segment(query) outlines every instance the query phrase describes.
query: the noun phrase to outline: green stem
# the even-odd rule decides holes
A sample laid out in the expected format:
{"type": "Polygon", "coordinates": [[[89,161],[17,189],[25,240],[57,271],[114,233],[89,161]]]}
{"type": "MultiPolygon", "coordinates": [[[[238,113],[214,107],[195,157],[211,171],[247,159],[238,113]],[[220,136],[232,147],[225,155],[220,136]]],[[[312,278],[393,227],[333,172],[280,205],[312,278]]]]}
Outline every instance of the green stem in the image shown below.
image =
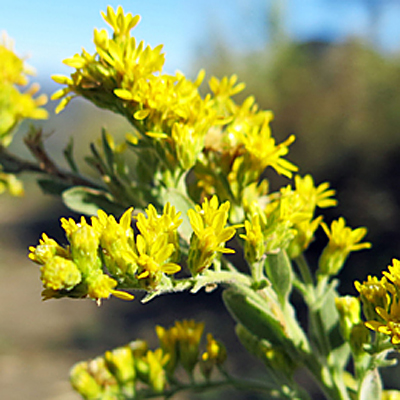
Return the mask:
{"type": "Polygon", "coordinates": [[[207,390],[222,388],[227,386],[231,386],[239,390],[252,391],[252,392],[257,391],[269,394],[271,397],[280,398],[281,394],[276,389],[261,382],[248,380],[244,380],[231,377],[228,379],[212,382],[191,383],[187,384],[180,384],[168,390],[158,393],[148,390],[144,390],[136,392],[135,396],[132,400],[146,399],[163,397],[168,399],[179,392],[189,390],[195,392],[203,392],[207,390]]]}
{"type": "Polygon", "coordinates": [[[322,295],[323,288],[326,288],[327,280],[319,280],[317,287],[315,285],[314,280],[307,262],[303,254],[295,259],[297,265],[302,279],[307,290],[304,297],[309,309],[310,328],[318,350],[318,354],[312,354],[305,359],[305,364],[318,382],[321,388],[325,393],[329,399],[348,400],[349,396],[343,381],[342,374],[335,371],[334,367],[330,366],[328,360],[329,356],[332,351],[328,333],[325,328],[320,311],[321,308],[314,306],[318,299],[318,295],[322,295]]]}

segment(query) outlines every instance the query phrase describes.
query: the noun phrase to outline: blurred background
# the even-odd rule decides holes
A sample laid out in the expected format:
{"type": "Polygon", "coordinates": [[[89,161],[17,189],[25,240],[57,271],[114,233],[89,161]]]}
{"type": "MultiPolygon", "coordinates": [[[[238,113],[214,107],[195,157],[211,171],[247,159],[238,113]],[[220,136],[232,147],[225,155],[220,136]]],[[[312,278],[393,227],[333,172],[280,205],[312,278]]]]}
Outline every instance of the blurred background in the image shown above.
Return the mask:
{"type": "MultiPolygon", "coordinates": [[[[93,53],[93,28],[105,27],[99,12],[109,6],[123,5],[124,10],[143,16],[133,35],[153,46],[163,43],[167,61],[164,71],[173,73],[177,68],[193,78],[201,67],[206,69],[208,78],[212,75],[219,77],[235,73],[248,85],[241,98],[254,94],[261,108],[274,110],[273,131],[279,142],[293,133],[298,137],[288,158],[301,167],[300,174],[312,173],[317,183],[329,181],[337,191],[339,206],[327,212],[328,221],[343,215],[351,227],[366,226],[369,230],[367,239],[373,243],[372,250],[353,254],[341,274],[340,292],[354,294],[353,279],[363,280],[370,274],[377,274],[400,255],[400,0],[206,0],[191,2],[182,0],[112,1],[95,0],[59,2],[15,0],[11,3],[0,0],[0,28],[15,40],[15,50],[37,69],[36,78],[45,93],[51,94],[58,88],[50,79],[50,74],[66,74],[70,72],[61,61],[84,49],[93,53]]],[[[58,199],[42,195],[27,176],[25,198],[15,199],[3,194],[0,199],[0,398],[10,400],[77,400],[68,383],[68,371],[72,364],[139,337],[145,337],[156,344],[152,328],[155,324],[172,325],[174,319],[193,318],[206,320],[206,329],[227,342],[233,371],[257,374],[260,366],[249,359],[243,359],[240,345],[230,334],[234,324],[221,306],[219,291],[207,294],[170,296],[143,305],[138,301],[127,303],[117,300],[106,301],[100,309],[93,302],[67,300],[40,302],[39,268],[26,259],[27,245],[36,244],[42,230],[63,241],[58,219],[62,216],[75,216],[58,199]]],[[[88,144],[98,138],[102,125],[115,135],[122,135],[130,129],[123,119],[75,99],[59,117],[54,115],[55,102],[49,102],[50,119],[40,124],[49,135],[46,144],[53,157],[61,161],[62,151],[72,134],[77,144],[78,160],[88,153],[88,144]]],[[[21,142],[28,124],[22,126],[11,147],[14,152],[29,157],[21,142]]],[[[399,388],[397,368],[383,374],[388,388],[399,388]]],[[[308,257],[314,261],[325,239],[320,235],[311,247],[308,257]]],[[[204,396],[184,395],[179,398],[225,398],[228,394],[213,393],[204,396]]],[[[229,398],[259,398],[229,393],[229,398]]]]}

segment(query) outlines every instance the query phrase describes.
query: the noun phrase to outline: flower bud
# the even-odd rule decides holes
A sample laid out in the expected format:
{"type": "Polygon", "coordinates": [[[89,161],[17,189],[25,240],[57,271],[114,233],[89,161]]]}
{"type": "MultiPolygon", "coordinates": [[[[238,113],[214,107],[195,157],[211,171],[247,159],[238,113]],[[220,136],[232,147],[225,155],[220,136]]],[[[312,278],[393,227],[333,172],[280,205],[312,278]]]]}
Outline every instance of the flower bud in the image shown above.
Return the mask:
{"type": "Polygon", "coordinates": [[[345,340],[349,340],[350,334],[354,325],[355,325],[361,322],[361,309],[359,299],[355,297],[351,296],[344,296],[335,298],[335,304],[339,314],[340,325],[342,334],[345,340]]]}
{"type": "Polygon", "coordinates": [[[45,288],[56,290],[70,290],[81,282],[82,277],[80,272],[76,264],[72,261],[59,256],[55,256],[44,264],[41,268],[41,279],[45,288]]]}
{"type": "Polygon", "coordinates": [[[70,375],[70,379],[72,387],[85,399],[89,400],[93,400],[98,399],[102,397],[103,391],[101,386],[96,380],[88,371],[88,362],[80,362],[74,366],[71,370],[70,375]]]}
{"type": "Polygon", "coordinates": [[[71,234],[71,250],[73,259],[77,264],[83,275],[86,276],[92,271],[100,268],[101,264],[101,260],[98,256],[99,238],[99,233],[92,227],[86,224],[82,225],[76,231],[71,234]]]}

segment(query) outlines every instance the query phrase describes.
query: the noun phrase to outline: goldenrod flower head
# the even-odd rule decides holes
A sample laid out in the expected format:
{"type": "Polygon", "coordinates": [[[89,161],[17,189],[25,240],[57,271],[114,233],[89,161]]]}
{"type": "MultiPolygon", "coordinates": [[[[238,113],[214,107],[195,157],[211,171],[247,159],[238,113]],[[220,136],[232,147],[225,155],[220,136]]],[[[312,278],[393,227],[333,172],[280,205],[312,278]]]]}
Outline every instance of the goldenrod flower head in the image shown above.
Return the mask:
{"type": "Polygon", "coordinates": [[[123,213],[118,223],[113,215],[108,215],[103,211],[99,209],[97,217],[92,217],[92,223],[93,229],[100,233],[100,243],[102,250],[102,257],[107,268],[113,275],[122,276],[128,272],[132,275],[136,272],[137,267],[132,259],[132,254],[134,243],[133,235],[133,230],[131,226],[133,208],[130,208],[123,213]]]}
{"type": "Polygon", "coordinates": [[[107,6],[107,15],[102,10],[101,14],[105,21],[113,28],[114,32],[114,36],[118,37],[119,36],[128,36],[131,29],[132,29],[137,25],[140,20],[140,16],[134,16],[130,13],[125,14],[121,6],[119,6],[115,12],[111,6],[107,6]]]}
{"type": "Polygon", "coordinates": [[[331,197],[335,195],[335,191],[333,189],[329,189],[329,183],[326,182],[321,184],[317,187],[315,187],[313,179],[311,175],[306,175],[302,178],[301,176],[297,175],[295,177],[295,183],[296,191],[300,196],[305,208],[308,209],[312,213],[314,213],[315,207],[324,208],[332,207],[337,205],[337,200],[331,197]]]}
{"type": "Polygon", "coordinates": [[[136,242],[137,255],[135,256],[137,264],[139,268],[137,278],[140,279],[150,279],[152,284],[156,284],[161,277],[161,273],[170,274],[174,274],[180,271],[181,267],[177,263],[168,262],[175,249],[173,244],[167,242],[167,235],[159,235],[155,242],[149,244],[142,235],[137,235],[136,242]]]}
{"type": "Polygon", "coordinates": [[[30,252],[29,257],[30,259],[39,264],[44,264],[52,259],[56,255],[60,256],[64,258],[71,258],[71,256],[68,248],[64,248],[58,244],[55,240],[50,238],[44,233],[43,233],[38,246],[30,246],[29,249],[30,252]]]}
{"type": "Polygon", "coordinates": [[[161,326],[157,325],[155,329],[156,329],[156,333],[160,343],[161,348],[165,354],[167,354],[170,356],[165,368],[168,374],[172,375],[176,368],[179,360],[178,337],[178,333],[176,325],[172,327],[168,329],[161,326]]]}
{"type": "Polygon", "coordinates": [[[361,322],[361,311],[360,302],[357,297],[349,296],[343,296],[341,297],[336,297],[335,300],[336,309],[338,310],[339,316],[340,325],[343,337],[348,340],[353,327],[361,322]]]}
{"type": "Polygon", "coordinates": [[[227,355],[226,349],[222,342],[218,341],[213,337],[211,333],[207,333],[207,339],[206,352],[203,353],[201,357],[201,361],[200,365],[201,371],[205,378],[209,380],[212,371],[215,366],[221,365],[225,362],[227,355]]]}
{"type": "Polygon", "coordinates": [[[245,229],[246,233],[238,235],[245,240],[244,250],[246,259],[249,263],[253,263],[260,260],[264,253],[266,249],[264,241],[264,236],[263,232],[265,228],[266,223],[265,219],[260,216],[260,214],[256,214],[251,217],[251,220],[245,220],[245,229]]]}
{"type": "Polygon", "coordinates": [[[82,275],[76,264],[71,260],[66,259],[62,257],[55,255],[44,264],[41,268],[41,279],[45,288],[48,288],[54,290],[70,290],[80,283],[82,279],[82,275]]]}
{"type": "Polygon", "coordinates": [[[325,223],[320,223],[329,239],[329,243],[322,253],[319,262],[319,273],[323,275],[335,275],[342,267],[350,252],[370,248],[372,244],[368,242],[360,243],[360,242],[367,233],[367,229],[363,227],[352,230],[351,228],[347,227],[344,218],[342,217],[337,220],[333,221],[330,230],[325,223]]]}
{"type": "Polygon", "coordinates": [[[219,205],[217,196],[213,196],[211,200],[205,199],[201,206],[196,205],[195,210],[191,209],[187,211],[190,223],[194,232],[192,236],[188,262],[190,270],[194,275],[209,267],[215,257],[217,252],[222,253],[234,253],[234,250],[224,247],[225,242],[232,238],[235,235],[236,227],[226,227],[229,215],[229,211],[230,205],[229,201],[219,205]]]}
{"type": "Polygon", "coordinates": [[[146,354],[142,359],[148,366],[148,375],[146,381],[151,387],[155,392],[162,392],[164,389],[167,382],[166,377],[166,373],[164,368],[167,363],[169,359],[169,355],[163,353],[162,349],[159,348],[154,351],[148,350],[146,354]]]}
{"type": "Polygon", "coordinates": [[[382,272],[385,277],[394,284],[397,289],[400,290],[400,261],[396,259],[392,259],[392,265],[388,267],[389,272],[384,271],[382,272]]]}
{"type": "Polygon", "coordinates": [[[103,389],[101,385],[89,371],[88,364],[87,362],[81,362],[76,364],[75,364],[70,373],[70,381],[73,388],[81,395],[86,399],[94,399],[102,397],[103,393],[103,389]]]}
{"type": "Polygon", "coordinates": [[[71,251],[72,257],[76,263],[78,263],[81,270],[84,275],[88,275],[95,268],[100,268],[101,262],[98,252],[100,241],[99,233],[91,226],[87,224],[78,227],[76,231],[71,234],[69,239],[71,246],[71,251]]]}
{"type": "Polygon", "coordinates": [[[241,83],[237,84],[237,75],[234,74],[230,77],[224,77],[220,80],[214,76],[209,80],[209,87],[216,97],[231,97],[239,93],[245,89],[245,84],[241,83]]]}
{"type": "Polygon", "coordinates": [[[376,307],[375,311],[378,315],[380,317],[380,321],[372,320],[365,322],[365,326],[370,329],[378,332],[382,333],[391,337],[391,341],[393,345],[400,345],[400,307],[399,300],[396,295],[392,300],[389,311],[387,311],[381,307],[376,307]]]}
{"type": "Polygon", "coordinates": [[[117,383],[115,378],[107,368],[106,363],[104,357],[97,357],[87,362],[87,370],[94,378],[97,382],[103,389],[105,395],[113,392],[113,389],[117,389],[117,383]]]}
{"type": "Polygon", "coordinates": [[[134,296],[126,292],[113,289],[117,286],[117,281],[99,270],[91,273],[86,280],[88,286],[87,291],[87,295],[91,298],[96,300],[98,305],[100,305],[102,299],[108,299],[112,295],[119,298],[123,300],[133,300],[134,296]]]}
{"type": "Polygon", "coordinates": [[[367,280],[362,283],[355,281],[354,284],[356,289],[359,293],[364,306],[364,312],[368,319],[372,318],[371,314],[365,310],[365,306],[371,306],[373,310],[373,315],[375,315],[375,308],[379,306],[382,308],[387,309],[390,301],[390,297],[388,291],[387,292],[388,284],[387,280],[384,276],[381,280],[374,276],[368,276],[367,280]]]}
{"type": "Polygon", "coordinates": [[[265,114],[265,118],[259,126],[250,126],[247,131],[236,132],[236,135],[246,150],[244,157],[246,161],[244,161],[250,170],[256,171],[260,174],[269,166],[276,170],[277,173],[285,176],[291,178],[293,173],[299,169],[296,166],[282,157],[286,156],[289,151],[289,147],[295,140],[294,134],[277,146],[275,140],[271,134],[271,130],[269,124],[273,117],[272,113],[265,114]]]}
{"type": "Polygon", "coordinates": [[[175,208],[168,201],[164,207],[162,215],[158,214],[154,206],[151,203],[146,210],[147,219],[142,212],[137,217],[137,227],[142,236],[144,237],[147,243],[151,244],[161,235],[166,235],[168,238],[168,242],[174,244],[177,248],[179,244],[177,238],[177,228],[182,224],[181,212],[177,213],[175,208]]]}
{"type": "Polygon", "coordinates": [[[204,323],[200,322],[199,323],[192,320],[185,320],[181,321],[175,321],[176,333],[176,338],[178,345],[179,356],[179,360],[182,365],[189,374],[192,373],[194,368],[198,361],[199,351],[199,346],[200,342],[204,329],[204,323]]]}
{"type": "Polygon", "coordinates": [[[168,329],[160,326],[156,326],[156,332],[160,342],[163,353],[170,355],[166,368],[169,374],[172,374],[179,362],[190,373],[191,373],[198,360],[199,345],[204,328],[204,323],[197,323],[193,320],[184,320],[182,321],[176,321],[174,326],[168,329]]]}
{"type": "Polygon", "coordinates": [[[40,119],[46,119],[48,115],[46,110],[39,107],[47,103],[47,98],[44,94],[34,99],[34,95],[39,91],[39,84],[34,84],[23,93],[19,89],[17,85],[25,85],[28,83],[27,74],[32,74],[33,70],[25,65],[24,60],[17,56],[14,52],[8,38],[4,35],[2,40],[0,40],[0,143],[4,146],[8,146],[12,139],[12,132],[17,125],[25,118],[40,119]]]}
{"type": "Polygon", "coordinates": [[[1,172],[1,168],[0,170],[0,194],[7,191],[11,196],[20,197],[24,196],[24,189],[22,181],[15,176],[14,174],[1,172]]]}
{"type": "Polygon", "coordinates": [[[113,351],[106,351],[104,355],[105,364],[109,371],[114,375],[118,382],[121,386],[125,386],[129,383],[133,384],[136,377],[136,371],[134,367],[134,358],[131,347],[129,345],[121,347],[111,350],[113,351]]]}
{"type": "Polygon", "coordinates": [[[214,361],[216,365],[220,365],[225,362],[227,356],[225,347],[222,343],[222,342],[216,340],[211,333],[207,333],[207,344],[206,348],[207,350],[202,355],[202,360],[205,361],[209,361],[213,360],[214,361]]]}

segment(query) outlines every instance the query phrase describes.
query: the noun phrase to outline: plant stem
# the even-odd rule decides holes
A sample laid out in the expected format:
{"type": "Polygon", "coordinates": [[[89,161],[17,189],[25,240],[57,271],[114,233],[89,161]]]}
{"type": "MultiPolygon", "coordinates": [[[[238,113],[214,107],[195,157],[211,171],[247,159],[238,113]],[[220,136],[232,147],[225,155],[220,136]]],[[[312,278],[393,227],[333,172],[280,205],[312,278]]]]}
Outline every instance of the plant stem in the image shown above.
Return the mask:
{"type": "Polygon", "coordinates": [[[339,375],[329,363],[328,359],[332,350],[328,333],[325,328],[319,307],[314,306],[318,299],[318,294],[319,290],[322,286],[326,287],[326,281],[319,282],[321,286],[317,287],[315,285],[314,280],[307,262],[303,254],[298,257],[295,260],[307,290],[304,297],[309,309],[310,331],[316,343],[319,354],[312,354],[306,358],[305,365],[314,376],[329,399],[348,400],[349,396],[343,381],[341,373],[339,375]]]}

